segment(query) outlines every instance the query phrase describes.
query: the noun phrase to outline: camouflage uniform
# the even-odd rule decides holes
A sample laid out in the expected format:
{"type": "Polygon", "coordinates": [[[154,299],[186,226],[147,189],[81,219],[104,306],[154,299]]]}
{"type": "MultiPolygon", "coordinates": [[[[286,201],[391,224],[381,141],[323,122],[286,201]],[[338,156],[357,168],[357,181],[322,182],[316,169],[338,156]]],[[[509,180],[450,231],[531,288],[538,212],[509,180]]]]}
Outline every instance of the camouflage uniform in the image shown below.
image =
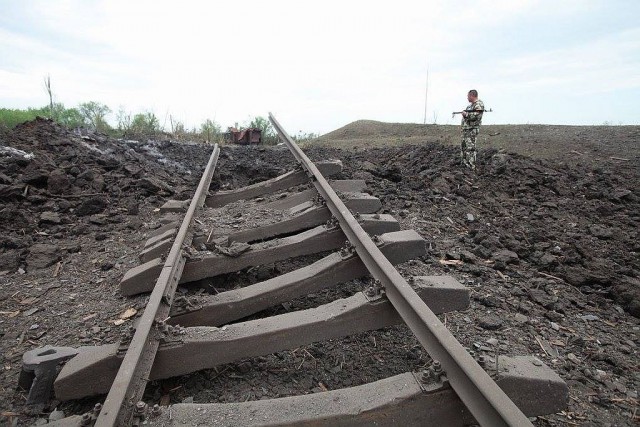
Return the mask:
{"type": "Polygon", "coordinates": [[[461,127],[462,138],[461,145],[461,158],[462,164],[473,170],[476,170],[476,140],[483,115],[484,105],[482,101],[478,99],[474,102],[468,105],[465,110],[470,112],[467,116],[462,118],[461,127]],[[479,112],[471,112],[479,110],[479,112]]]}

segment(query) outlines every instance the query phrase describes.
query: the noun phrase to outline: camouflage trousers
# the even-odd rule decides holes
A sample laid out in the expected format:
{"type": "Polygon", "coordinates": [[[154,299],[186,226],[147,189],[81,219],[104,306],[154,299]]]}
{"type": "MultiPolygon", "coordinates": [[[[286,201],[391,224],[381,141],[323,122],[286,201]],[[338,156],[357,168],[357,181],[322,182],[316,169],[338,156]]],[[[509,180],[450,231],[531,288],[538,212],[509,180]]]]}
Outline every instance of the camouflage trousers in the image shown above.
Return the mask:
{"type": "Polygon", "coordinates": [[[461,161],[463,165],[473,170],[477,169],[476,168],[476,139],[479,132],[479,128],[473,128],[469,129],[462,129],[461,154],[461,161]]]}

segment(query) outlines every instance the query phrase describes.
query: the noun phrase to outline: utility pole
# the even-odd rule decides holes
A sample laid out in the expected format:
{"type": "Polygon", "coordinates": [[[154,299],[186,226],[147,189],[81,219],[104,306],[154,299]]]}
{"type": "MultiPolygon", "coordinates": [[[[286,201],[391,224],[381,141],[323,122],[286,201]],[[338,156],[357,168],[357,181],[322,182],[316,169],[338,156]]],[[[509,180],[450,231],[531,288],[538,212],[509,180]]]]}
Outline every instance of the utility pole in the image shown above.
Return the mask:
{"type": "Polygon", "coordinates": [[[423,124],[425,124],[426,126],[427,114],[427,109],[428,93],[429,73],[429,69],[427,68],[426,84],[425,95],[425,101],[424,116],[424,120],[423,124]]]}

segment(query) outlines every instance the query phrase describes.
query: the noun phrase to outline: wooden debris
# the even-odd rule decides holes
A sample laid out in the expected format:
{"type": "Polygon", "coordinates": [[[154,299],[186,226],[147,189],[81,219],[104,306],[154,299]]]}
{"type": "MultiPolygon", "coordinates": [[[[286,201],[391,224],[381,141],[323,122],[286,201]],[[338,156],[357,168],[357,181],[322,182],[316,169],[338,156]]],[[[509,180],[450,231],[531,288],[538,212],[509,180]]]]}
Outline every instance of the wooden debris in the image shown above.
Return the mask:
{"type": "Polygon", "coordinates": [[[56,267],[53,274],[53,277],[57,277],[60,271],[62,266],[62,262],[58,262],[56,265],[56,267]]]}
{"type": "Polygon", "coordinates": [[[544,352],[547,356],[551,356],[549,354],[538,337],[536,336],[535,335],[535,340],[536,340],[540,347],[544,352]]]}
{"type": "Polygon", "coordinates": [[[22,305],[30,305],[38,301],[38,298],[36,297],[30,297],[26,298],[19,303],[22,305]]]}
{"type": "Polygon", "coordinates": [[[539,274],[545,277],[556,280],[563,282],[565,282],[565,280],[561,278],[555,276],[542,272],[538,271],[538,275],[539,274]]]}
{"type": "Polygon", "coordinates": [[[130,308],[129,308],[119,316],[121,320],[122,319],[128,319],[134,316],[137,312],[137,310],[132,307],[130,308]]]}
{"type": "Polygon", "coordinates": [[[136,314],[137,314],[137,310],[135,308],[131,307],[130,307],[121,314],[120,314],[119,318],[111,321],[114,325],[118,326],[124,324],[125,322],[136,314]]]}
{"type": "Polygon", "coordinates": [[[14,312],[8,311],[0,311],[0,314],[7,315],[7,317],[12,318],[13,318],[19,315],[20,313],[20,311],[18,310],[16,311],[12,311],[14,312]]]}
{"type": "Polygon", "coordinates": [[[448,260],[442,259],[438,261],[440,262],[439,263],[443,265],[461,265],[465,263],[461,260],[448,260]]]}

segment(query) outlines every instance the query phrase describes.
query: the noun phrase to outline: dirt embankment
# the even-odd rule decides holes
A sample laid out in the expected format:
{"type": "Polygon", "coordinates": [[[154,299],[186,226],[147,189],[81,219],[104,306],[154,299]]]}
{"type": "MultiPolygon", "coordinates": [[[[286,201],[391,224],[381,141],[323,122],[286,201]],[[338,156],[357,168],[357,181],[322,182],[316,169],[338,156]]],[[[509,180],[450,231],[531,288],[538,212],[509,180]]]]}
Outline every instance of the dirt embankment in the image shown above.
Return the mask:
{"type": "MultiPolygon", "coordinates": [[[[523,155],[531,158],[553,160],[559,163],[587,164],[595,168],[604,164],[618,166],[631,166],[637,170],[640,164],[640,126],[570,126],[548,125],[482,125],[478,140],[479,148],[493,148],[523,155]]],[[[374,147],[390,147],[411,144],[422,144],[430,142],[459,146],[460,138],[460,130],[458,126],[446,125],[428,125],[393,123],[385,123],[367,120],[360,120],[324,135],[313,141],[311,145],[341,148],[368,149],[374,147]]]]}

